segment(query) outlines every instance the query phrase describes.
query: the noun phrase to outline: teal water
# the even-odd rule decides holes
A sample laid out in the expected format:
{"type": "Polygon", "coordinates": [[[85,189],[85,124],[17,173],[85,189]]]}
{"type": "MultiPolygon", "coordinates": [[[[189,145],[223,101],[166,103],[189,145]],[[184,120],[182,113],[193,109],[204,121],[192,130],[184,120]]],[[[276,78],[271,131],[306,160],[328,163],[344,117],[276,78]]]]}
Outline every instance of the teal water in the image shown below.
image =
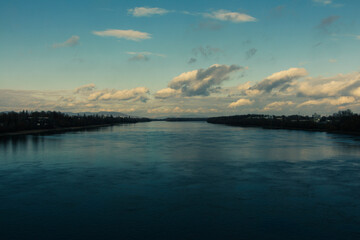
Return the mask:
{"type": "Polygon", "coordinates": [[[109,127],[93,130],[50,135],[14,137],[0,140],[0,239],[304,239],[360,239],[360,137],[312,132],[233,127],[208,124],[204,122],[151,122],[109,127]]]}

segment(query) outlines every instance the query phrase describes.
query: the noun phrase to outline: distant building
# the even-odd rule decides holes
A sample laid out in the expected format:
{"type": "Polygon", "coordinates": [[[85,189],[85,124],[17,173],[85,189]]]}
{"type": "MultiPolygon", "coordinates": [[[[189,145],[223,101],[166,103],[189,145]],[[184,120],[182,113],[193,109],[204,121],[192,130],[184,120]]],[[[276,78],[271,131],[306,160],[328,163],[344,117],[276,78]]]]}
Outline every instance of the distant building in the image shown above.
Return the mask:
{"type": "Polygon", "coordinates": [[[321,115],[320,115],[316,113],[315,112],[312,116],[313,121],[315,122],[319,122],[321,118],[321,115]]]}

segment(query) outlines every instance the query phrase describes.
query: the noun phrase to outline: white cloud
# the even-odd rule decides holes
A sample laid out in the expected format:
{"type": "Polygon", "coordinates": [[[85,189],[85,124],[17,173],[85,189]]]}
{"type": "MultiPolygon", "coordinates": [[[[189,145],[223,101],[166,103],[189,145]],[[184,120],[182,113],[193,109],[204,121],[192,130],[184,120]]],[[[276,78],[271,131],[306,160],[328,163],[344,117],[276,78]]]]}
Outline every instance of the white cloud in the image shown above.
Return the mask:
{"type": "Polygon", "coordinates": [[[278,72],[271,75],[266,78],[252,87],[251,89],[256,89],[261,91],[270,92],[274,89],[279,89],[279,91],[283,91],[287,89],[292,83],[293,81],[297,79],[305,76],[309,74],[308,73],[305,68],[290,68],[290,69],[283,71],[278,72]]]}
{"type": "Polygon", "coordinates": [[[205,13],[204,16],[206,17],[215,19],[223,21],[230,21],[235,23],[246,22],[253,22],[257,21],[257,19],[249,15],[242,13],[235,12],[231,12],[226,10],[216,10],[218,11],[214,11],[211,13],[205,13]]]}
{"type": "Polygon", "coordinates": [[[252,85],[250,81],[247,82],[243,84],[241,84],[237,86],[237,90],[241,91],[245,91],[249,89],[250,89],[250,88],[252,85]]]}
{"type": "Polygon", "coordinates": [[[79,42],[80,37],[75,35],[69,38],[69,39],[62,43],[57,43],[53,44],[53,48],[70,47],[76,46],[79,42]]]}
{"type": "Polygon", "coordinates": [[[360,87],[359,87],[355,89],[350,92],[351,94],[352,95],[358,97],[360,97],[360,87]]]}
{"type": "Polygon", "coordinates": [[[167,57],[163,54],[161,54],[149,52],[126,52],[127,54],[132,55],[134,55],[128,59],[131,61],[148,61],[150,59],[149,56],[153,56],[164,57],[162,58],[167,57]]]}
{"type": "Polygon", "coordinates": [[[309,78],[301,82],[297,83],[296,87],[298,95],[302,96],[319,98],[352,95],[353,90],[360,87],[360,73],[352,73],[350,74],[340,74],[333,77],[325,78],[309,78]]]}
{"type": "Polygon", "coordinates": [[[182,92],[180,90],[176,90],[171,88],[165,88],[160,90],[155,93],[155,98],[162,99],[164,99],[177,96],[182,92]]]}
{"type": "Polygon", "coordinates": [[[126,52],[127,54],[132,55],[140,55],[138,54],[145,55],[152,55],[162,57],[166,57],[166,55],[157,53],[148,52],[144,51],[145,52],[126,52]]]}
{"type": "Polygon", "coordinates": [[[273,111],[275,110],[277,111],[281,111],[282,109],[282,107],[291,105],[295,104],[291,101],[277,101],[279,102],[274,102],[266,105],[264,108],[265,111],[271,111],[269,110],[273,111]]]}
{"type": "Polygon", "coordinates": [[[334,99],[330,98],[326,98],[317,100],[309,100],[298,105],[297,107],[301,107],[309,105],[319,105],[328,104],[337,106],[346,104],[353,103],[355,102],[355,98],[350,96],[344,96],[334,99]]]}
{"type": "Polygon", "coordinates": [[[228,106],[230,108],[234,108],[247,105],[251,105],[255,102],[254,101],[247,99],[240,99],[235,102],[230,103],[228,106]]]}
{"type": "Polygon", "coordinates": [[[148,99],[149,89],[144,87],[138,87],[133,89],[119,90],[114,90],[116,89],[108,90],[109,89],[97,91],[89,95],[88,100],[94,101],[99,100],[120,100],[118,101],[130,100],[146,102],[148,99]]]}
{"type": "Polygon", "coordinates": [[[328,5],[332,4],[332,0],[313,0],[313,2],[324,5],[328,5]]]}
{"type": "Polygon", "coordinates": [[[217,109],[209,108],[211,109],[197,108],[182,108],[177,106],[172,108],[163,107],[148,109],[147,112],[152,114],[154,113],[156,114],[163,113],[167,114],[172,113],[195,113],[195,114],[199,113],[203,113],[218,112],[218,110],[217,109]]]}
{"type": "Polygon", "coordinates": [[[110,37],[123,38],[129,40],[138,41],[151,38],[151,36],[149,33],[132,30],[127,30],[111,29],[107,29],[109,30],[101,31],[93,31],[92,33],[99,36],[106,37],[110,37]]]}
{"type": "Polygon", "coordinates": [[[129,8],[128,13],[136,17],[149,17],[153,15],[162,15],[168,13],[169,11],[165,9],[160,8],[156,8],[140,7],[136,7],[132,9],[130,9],[129,8]]]}

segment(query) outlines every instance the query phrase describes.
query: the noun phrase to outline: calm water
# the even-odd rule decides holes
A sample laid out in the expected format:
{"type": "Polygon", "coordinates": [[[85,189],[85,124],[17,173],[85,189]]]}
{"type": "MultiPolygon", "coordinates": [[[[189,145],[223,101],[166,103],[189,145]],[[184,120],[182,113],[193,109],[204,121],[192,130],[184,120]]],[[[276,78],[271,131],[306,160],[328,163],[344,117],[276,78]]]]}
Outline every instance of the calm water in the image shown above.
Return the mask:
{"type": "Polygon", "coordinates": [[[178,123],[152,122],[103,128],[95,130],[42,136],[24,136],[0,141],[0,239],[360,239],[360,139],[356,137],[298,131],[241,128],[208,124],[204,122],[184,122],[178,123]]]}

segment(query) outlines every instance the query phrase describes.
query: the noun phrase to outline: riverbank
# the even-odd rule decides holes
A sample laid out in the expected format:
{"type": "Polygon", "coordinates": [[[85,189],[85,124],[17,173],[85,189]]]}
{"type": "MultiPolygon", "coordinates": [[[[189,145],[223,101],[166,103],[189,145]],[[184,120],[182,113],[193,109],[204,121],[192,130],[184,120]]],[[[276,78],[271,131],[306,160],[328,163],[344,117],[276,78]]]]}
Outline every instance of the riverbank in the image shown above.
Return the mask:
{"type": "Polygon", "coordinates": [[[272,127],[266,126],[248,125],[231,124],[225,123],[213,123],[209,122],[207,123],[214,124],[218,124],[236,127],[251,128],[258,128],[276,130],[290,130],[299,131],[318,132],[323,132],[331,134],[338,134],[351,135],[360,136],[360,132],[342,131],[333,130],[319,129],[309,129],[303,128],[285,127],[272,127]]]}
{"type": "Polygon", "coordinates": [[[98,128],[102,127],[106,127],[116,125],[114,124],[102,124],[98,125],[91,125],[87,126],[71,127],[62,128],[46,129],[40,129],[26,130],[11,132],[4,133],[0,133],[0,138],[2,137],[17,136],[24,135],[39,134],[43,134],[58,133],[72,131],[78,131],[82,130],[98,128]]]}
{"type": "Polygon", "coordinates": [[[347,115],[341,114],[318,118],[298,115],[286,116],[274,116],[254,114],[250,114],[246,115],[225,116],[209,118],[206,122],[214,124],[222,124],[231,126],[248,127],[256,127],[266,129],[300,130],[304,131],[321,132],[351,135],[360,135],[360,117],[355,114],[347,115]]]}

